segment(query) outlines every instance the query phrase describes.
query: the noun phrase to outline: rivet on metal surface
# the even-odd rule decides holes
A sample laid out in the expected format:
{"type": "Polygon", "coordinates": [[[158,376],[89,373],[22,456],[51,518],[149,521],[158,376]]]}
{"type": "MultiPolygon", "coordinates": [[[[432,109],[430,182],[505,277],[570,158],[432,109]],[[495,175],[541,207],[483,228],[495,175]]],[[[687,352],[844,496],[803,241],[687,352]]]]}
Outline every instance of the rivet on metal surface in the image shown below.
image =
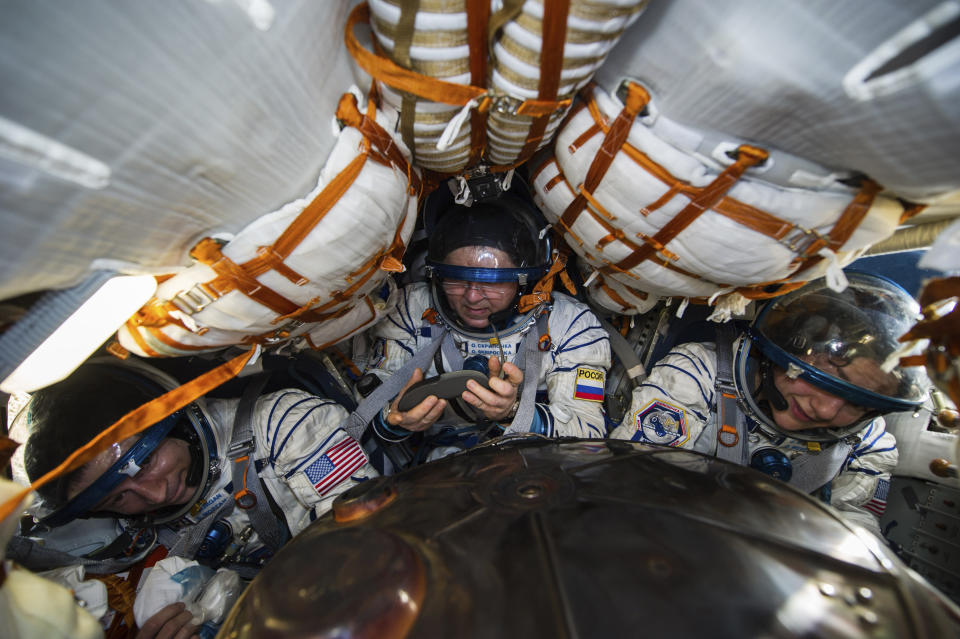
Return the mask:
{"type": "Polygon", "coordinates": [[[859,616],[860,620],[863,624],[872,626],[877,624],[879,619],[877,614],[870,610],[866,610],[861,612],[859,616]]]}
{"type": "Polygon", "coordinates": [[[837,590],[835,586],[831,584],[823,582],[819,585],[819,589],[821,593],[825,596],[832,597],[837,595],[837,590]]]}
{"type": "Polygon", "coordinates": [[[534,484],[532,485],[528,485],[520,486],[517,491],[520,496],[526,499],[534,499],[539,498],[542,494],[542,487],[534,484]]]}
{"type": "Polygon", "coordinates": [[[862,603],[867,603],[872,601],[873,597],[873,593],[871,589],[867,587],[862,587],[857,590],[857,596],[858,600],[862,603]]]}

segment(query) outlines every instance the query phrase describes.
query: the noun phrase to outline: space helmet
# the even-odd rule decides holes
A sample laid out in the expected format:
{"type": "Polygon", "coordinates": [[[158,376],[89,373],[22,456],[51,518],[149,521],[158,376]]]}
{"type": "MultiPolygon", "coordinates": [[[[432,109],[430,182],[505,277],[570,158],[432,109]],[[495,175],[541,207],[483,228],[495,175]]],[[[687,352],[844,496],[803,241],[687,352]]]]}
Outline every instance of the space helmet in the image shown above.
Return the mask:
{"type": "Polygon", "coordinates": [[[833,441],[855,435],[879,415],[894,412],[915,410],[924,400],[926,392],[922,367],[900,365],[900,357],[908,355],[899,339],[915,323],[920,310],[917,302],[896,283],[877,275],[847,271],[849,285],[841,292],[833,291],[822,277],[765,305],[740,341],[734,364],[734,382],[740,403],[747,414],[767,433],[808,441],[833,441]],[[773,384],[773,367],[782,368],[791,379],[799,378],[862,409],[862,416],[851,423],[843,426],[795,431],[778,427],[770,409],[786,410],[788,403],[773,384]]]}
{"type": "MultiPolygon", "coordinates": [[[[526,321],[514,321],[520,313],[517,307],[520,297],[530,291],[540,278],[550,270],[551,247],[548,235],[540,231],[547,226],[532,204],[513,194],[507,193],[494,200],[476,203],[469,207],[458,205],[449,206],[439,217],[430,233],[425,271],[430,284],[432,303],[444,321],[462,333],[475,338],[485,338],[495,330],[503,337],[524,326],[526,321]],[[466,326],[448,303],[444,290],[445,284],[470,282],[482,289],[483,285],[516,282],[519,288],[509,307],[489,317],[492,326],[488,331],[466,326]],[[451,252],[465,247],[477,247],[478,256],[484,248],[495,248],[507,254],[513,266],[479,267],[456,266],[445,262],[451,252]]],[[[536,314],[540,307],[536,307],[523,314],[525,318],[536,314]]]]}
{"type": "MultiPolygon", "coordinates": [[[[115,444],[106,451],[108,468],[88,486],[71,498],[68,489],[83,468],[37,488],[45,507],[40,523],[48,527],[60,526],[79,518],[98,516],[124,518],[132,527],[146,527],[175,521],[187,513],[219,476],[218,450],[210,419],[201,399],[182,408],[129,439],[115,444]],[[107,510],[94,510],[112,490],[127,478],[135,476],[166,437],[187,441],[190,461],[186,482],[193,494],[186,502],[138,515],[114,513],[107,510]]],[[[126,414],[181,384],[156,368],[131,358],[122,362],[111,358],[97,358],[86,363],[65,380],[37,392],[16,418],[26,420],[25,427],[30,434],[25,446],[24,465],[30,480],[34,481],[60,464],[70,455],[126,414]]]]}

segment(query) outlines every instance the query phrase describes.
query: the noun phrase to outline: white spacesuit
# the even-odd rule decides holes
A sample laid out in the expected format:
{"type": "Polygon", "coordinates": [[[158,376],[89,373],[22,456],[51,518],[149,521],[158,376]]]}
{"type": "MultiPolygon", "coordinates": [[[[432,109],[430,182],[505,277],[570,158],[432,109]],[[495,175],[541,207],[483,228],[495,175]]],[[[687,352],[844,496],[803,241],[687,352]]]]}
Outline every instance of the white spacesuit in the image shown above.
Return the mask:
{"type": "Polygon", "coordinates": [[[885,431],[882,413],[913,409],[924,397],[918,370],[896,366],[900,345],[897,340],[913,320],[917,304],[896,285],[871,275],[850,274],[850,286],[842,293],[834,293],[820,280],[770,303],[735,344],[730,334],[728,364],[722,364],[714,343],[689,343],[676,346],[652,368],[648,377],[633,392],[630,410],[623,422],[613,430],[612,437],[687,448],[751,466],[817,496],[839,510],[851,520],[879,534],[878,518],[885,509],[891,473],[898,460],[895,437],[885,431]],[[873,378],[859,373],[863,364],[869,364],[873,378]],[[884,373],[881,363],[894,362],[892,370],[884,373]],[[762,355],[750,357],[753,344],[762,355]]]}
{"type": "MultiPolygon", "coordinates": [[[[328,511],[335,497],[358,483],[377,476],[358,443],[339,428],[348,412],[340,405],[298,389],[286,389],[258,398],[253,416],[255,472],[269,493],[269,497],[282,513],[290,535],[296,535],[319,516],[328,511]]],[[[222,468],[231,467],[227,453],[239,400],[207,400],[207,406],[222,468]]],[[[185,518],[198,521],[222,504],[232,502],[237,490],[228,471],[199,499],[204,504],[195,515],[187,514],[185,518]]],[[[235,535],[249,536],[238,557],[247,557],[256,553],[261,545],[251,524],[248,510],[234,506],[227,518],[235,535]]]]}
{"type": "Polygon", "coordinates": [[[400,291],[398,307],[371,331],[375,340],[368,370],[384,382],[376,391],[382,412],[371,419],[372,429],[380,441],[397,443],[407,440],[413,431],[423,431],[425,439],[413,463],[463,449],[503,432],[596,438],[605,437],[607,430],[603,408],[604,383],[610,363],[609,337],[589,307],[562,293],[543,294],[543,286],[558,273],[563,262],[551,262],[550,246],[530,204],[509,195],[493,202],[449,207],[431,231],[426,266],[428,282],[410,284],[400,291]],[[412,375],[414,363],[428,377],[475,369],[489,382],[488,395],[452,390],[442,411],[437,403],[428,417],[412,425],[410,415],[433,401],[425,398],[416,408],[399,409],[397,401],[389,402],[412,375]],[[497,379],[498,362],[490,357],[516,365],[497,379]],[[404,414],[399,420],[389,412],[404,414]]]}
{"type": "MultiPolygon", "coordinates": [[[[719,445],[716,438],[716,351],[714,343],[688,343],[675,347],[651,369],[649,376],[633,393],[630,411],[626,418],[610,435],[615,438],[688,448],[714,456],[719,445]]],[[[857,522],[875,531],[879,530],[875,516],[882,513],[891,472],[896,465],[898,456],[895,438],[885,430],[883,417],[877,417],[860,433],[861,441],[849,453],[839,474],[832,480],[829,503],[857,522]]],[[[801,456],[811,455],[806,442],[781,435],[775,436],[756,427],[754,422],[747,437],[748,455],[752,461],[757,454],[756,464],[773,463],[773,472],[777,471],[778,456],[764,455],[772,449],[780,451],[791,463],[801,456]]]]}
{"type": "MultiPolygon", "coordinates": [[[[242,399],[201,399],[147,429],[143,434],[121,442],[90,463],[95,470],[68,491],[65,482],[42,495],[53,510],[40,523],[54,528],[95,511],[97,516],[115,514],[130,527],[154,529],[173,555],[201,559],[211,564],[238,563],[255,567],[287,540],[329,509],[335,496],[376,474],[359,444],[340,428],[348,412],[338,404],[297,389],[287,389],[260,396],[258,388],[251,388],[242,399]],[[171,441],[187,451],[179,459],[166,453],[171,441]],[[140,508],[137,496],[148,495],[151,508],[140,508]]],[[[177,384],[157,369],[138,362],[86,364],[95,369],[81,381],[66,380],[77,388],[62,391],[56,384],[48,390],[48,404],[84,401],[83,396],[110,396],[93,392],[94,385],[110,387],[115,403],[122,401],[132,404],[177,384]],[[136,389],[120,400],[123,385],[136,389]]],[[[74,444],[53,445],[52,440],[79,438],[82,443],[84,435],[66,437],[60,419],[51,419],[41,403],[30,407],[37,412],[25,456],[28,473],[33,479],[74,444]]],[[[102,429],[110,423],[90,427],[102,429]]]]}
{"type": "MultiPolygon", "coordinates": [[[[553,293],[553,302],[547,316],[551,344],[539,373],[537,413],[529,431],[549,436],[568,436],[588,438],[605,438],[606,429],[602,405],[605,376],[610,364],[610,349],[607,334],[587,306],[562,293],[553,293]]],[[[421,317],[432,307],[428,286],[422,282],[403,288],[397,309],[372,330],[376,338],[375,351],[378,356],[373,363],[375,373],[384,376],[397,370],[416,352],[429,346],[434,331],[439,329],[443,320],[438,317],[434,325],[421,317]]],[[[458,331],[453,325],[450,333],[463,357],[499,355],[499,349],[488,340],[475,338],[458,331]]],[[[503,354],[512,362],[527,331],[518,331],[502,337],[503,354]]],[[[434,433],[442,429],[464,424],[464,420],[448,405],[443,418],[436,423],[434,433]]],[[[444,354],[442,364],[444,371],[457,370],[444,354]]],[[[426,374],[438,375],[435,362],[426,374]]]]}

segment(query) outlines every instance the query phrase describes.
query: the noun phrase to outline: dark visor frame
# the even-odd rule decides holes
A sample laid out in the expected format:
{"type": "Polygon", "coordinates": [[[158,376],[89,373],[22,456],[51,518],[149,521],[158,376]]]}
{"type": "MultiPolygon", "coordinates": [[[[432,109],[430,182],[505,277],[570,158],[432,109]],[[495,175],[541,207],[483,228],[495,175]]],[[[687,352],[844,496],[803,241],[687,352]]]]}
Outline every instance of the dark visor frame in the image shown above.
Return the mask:
{"type": "Polygon", "coordinates": [[[546,265],[524,268],[490,268],[457,266],[430,261],[426,261],[427,276],[434,275],[441,278],[478,282],[496,283],[501,282],[516,282],[523,286],[543,276],[550,269],[546,265]]]}
{"type": "Polygon", "coordinates": [[[89,486],[65,504],[40,520],[40,524],[52,527],[63,525],[86,514],[99,503],[117,486],[127,478],[134,476],[126,472],[131,461],[138,467],[152,453],[183,416],[183,411],[177,411],[148,429],[141,438],[108,469],[89,486]]]}

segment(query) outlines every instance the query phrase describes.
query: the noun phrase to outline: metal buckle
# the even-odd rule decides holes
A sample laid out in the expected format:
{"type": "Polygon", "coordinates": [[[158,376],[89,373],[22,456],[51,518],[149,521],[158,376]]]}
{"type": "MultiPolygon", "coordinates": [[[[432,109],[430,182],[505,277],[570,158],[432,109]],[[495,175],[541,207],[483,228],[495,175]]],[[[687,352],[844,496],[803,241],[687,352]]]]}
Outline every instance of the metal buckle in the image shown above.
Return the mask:
{"type": "Polygon", "coordinates": [[[823,241],[826,245],[826,241],[820,234],[815,231],[797,226],[777,242],[785,246],[790,250],[798,255],[806,257],[808,248],[818,241],[823,241]]]}
{"type": "Polygon", "coordinates": [[[290,339],[292,332],[299,327],[304,325],[304,322],[297,320],[291,320],[282,326],[277,328],[270,337],[264,337],[262,341],[266,345],[272,345],[280,343],[290,339]]]}
{"type": "Polygon", "coordinates": [[[208,305],[217,299],[209,293],[198,283],[186,291],[182,291],[176,295],[170,300],[179,310],[188,315],[192,315],[201,311],[208,305]]]}
{"type": "Polygon", "coordinates": [[[517,111],[523,102],[523,100],[507,95],[496,95],[492,97],[492,109],[498,113],[508,115],[515,115],[517,111]]]}
{"type": "Polygon", "coordinates": [[[253,434],[249,438],[236,442],[231,443],[227,450],[227,455],[232,461],[253,451],[255,447],[253,434]]]}

